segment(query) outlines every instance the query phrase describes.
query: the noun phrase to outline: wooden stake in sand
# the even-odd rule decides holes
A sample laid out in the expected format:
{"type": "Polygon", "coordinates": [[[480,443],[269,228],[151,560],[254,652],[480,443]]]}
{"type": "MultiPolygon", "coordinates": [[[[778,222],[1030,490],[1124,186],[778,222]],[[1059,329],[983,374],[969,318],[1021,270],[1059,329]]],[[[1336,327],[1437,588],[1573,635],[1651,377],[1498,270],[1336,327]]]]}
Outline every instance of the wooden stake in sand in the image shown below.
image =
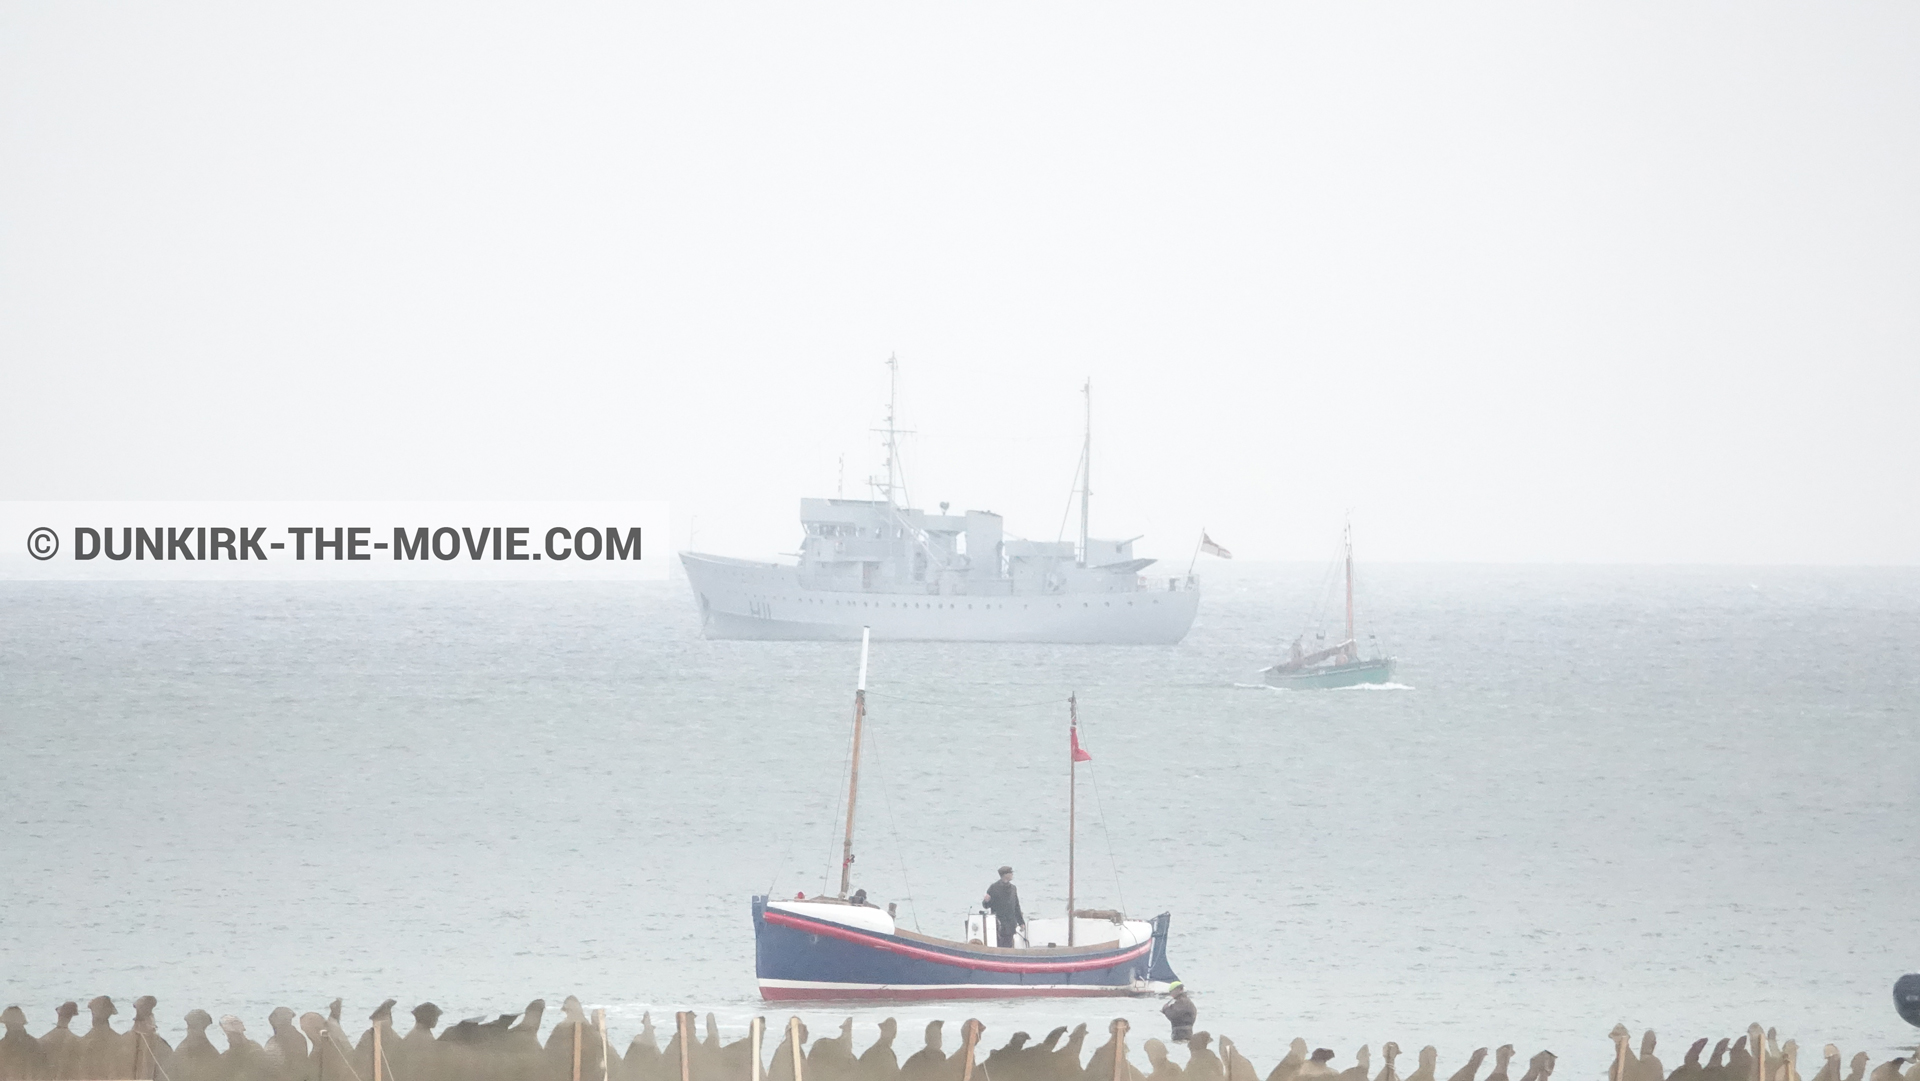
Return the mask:
{"type": "Polygon", "coordinates": [[[1113,1038],[1115,1050],[1111,1081],[1126,1081],[1125,1068],[1126,1063],[1125,1036],[1130,1028],[1129,1022],[1121,1018],[1116,1018],[1109,1027],[1113,1038]]]}
{"type": "Polygon", "coordinates": [[[984,1032],[984,1025],[976,1019],[969,1018],[963,1026],[963,1054],[962,1081],[973,1081],[975,1063],[974,1055],[980,1035],[984,1032]]]}
{"type": "Polygon", "coordinates": [[[679,1045],[679,1081],[691,1081],[691,1048],[693,1040],[695,1015],[693,1011],[681,1011],[676,1014],[676,1032],[679,1045]]]}
{"type": "Polygon", "coordinates": [[[762,1049],[764,1040],[765,1018],[756,1016],[751,1022],[749,1035],[751,1052],[750,1081],[763,1081],[762,1049]]]}
{"type": "Polygon", "coordinates": [[[606,1020],[606,1013],[604,1008],[597,1008],[594,1012],[593,1018],[599,1037],[603,1069],[602,1081],[610,1081],[610,1061],[606,1020]]]}
{"type": "Polygon", "coordinates": [[[577,1023],[572,1023],[572,1068],[571,1073],[572,1081],[581,1081],[582,1047],[582,1026],[577,1023]]]}
{"type": "Polygon", "coordinates": [[[797,1016],[792,1016],[788,1022],[787,1035],[792,1062],[794,1081],[804,1081],[804,1060],[801,1051],[799,1029],[801,1022],[797,1016]]]}

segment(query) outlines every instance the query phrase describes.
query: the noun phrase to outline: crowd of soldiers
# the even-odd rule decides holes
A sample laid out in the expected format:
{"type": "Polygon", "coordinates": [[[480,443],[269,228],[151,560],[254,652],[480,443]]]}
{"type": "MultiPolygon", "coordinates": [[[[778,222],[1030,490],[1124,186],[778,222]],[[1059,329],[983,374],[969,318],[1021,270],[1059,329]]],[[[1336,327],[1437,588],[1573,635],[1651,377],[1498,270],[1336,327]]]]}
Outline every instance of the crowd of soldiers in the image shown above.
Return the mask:
{"type": "MultiPolygon", "coordinates": [[[[591,1018],[571,996],[543,1042],[544,999],[517,1013],[464,1020],[439,1031],[442,1011],[430,1002],[414,1007],[411,1030],[398,1036],[393,1029],[393,999],[381,1004],[357,1037],[349,1034],[336,999],[325,1014],[275,1009],[264,1044],[249,1037],[240,1018],[225,1016],[219,1022],[224,1050],[208,1036],[213,1019],[197,1008],[186,1015],[187,1033],[176,1047],[160,1036],[151,996],[137,1000],[128,1030],[115,1029],[113,1001],[101,996],[88,1004],[92,1025],[84,1034],[71,1030],[80,1008],[72,1001],[58,1007],[54,1027],[36,1038],[19,1006],[7,1007],[0,1044],[0,1081],[1438,1081],[1438,1052],[1430,1045],[1420,1050],[1414,1070],[1400,1074],[1398,1044],[1381,1045],[1382,1068],[1374,1072],[1371,1046],[1359,1047],[1350,1066],[1335,1065],[1336,1052],[1294,1039],[1287,1055],[1264,1076],[1228,1038],[1195,1031],[1186,1042],[1186,1063],[1176,1063],[1158,1038],[1143,1041],[1144,1071],[1131,1060],[1126,1020],[1109,1024],[1105,1041],[1084,1057],[1088,1026],[1055,1029],[1038,1042],[1018,1031],[1002,1046],[987,1051],[980,1022],[968,1020],[950,1054],[942,1020],[927,1024],[922,1047],[901,1059],[895,1048],[897,1025],[891,1017],[879,1023],[877,1040],[856,1053],[851,1018],[834,1035],[812,1040],[798,1017],[782,1028],[723,1043],[710,1013],[701,1039],[691,1013],[678,1015],[663,1049],[649,1014],[624,1050],[610,1042],[602,1013],[591,1018]]],[[[1649,1030],[1635,1053],[1625,1027],[1614,1028],[1615,1056],[1608,1081],[1801,1081],[1797,1043],[1755,1026],[1744,1036],[1721,1039],[1703,1063],[1707,1039],[1693,1042],[1682,1064],[1669,1073],[1655,1054],[1655,1035],[1649,1030]]],[[[1873,1068],[1862,1051],[1843,1074],[1840,1051],[1829,1043],[1814,1081],[1920,1081],[1920,1067],[1900,1056],[1873,1068]]],[[[1516,1050],[1479,1048],[1446,1081],[1507,1081],[1516,1050]],[[1495,1065],[1483,1078],[1480,1073],[1490,1053],[1495,1065]]],[[[1531,1056],[1520,1081],[1550,1081],[1556,1056],[1545,1050],[1531,1056]]]]}

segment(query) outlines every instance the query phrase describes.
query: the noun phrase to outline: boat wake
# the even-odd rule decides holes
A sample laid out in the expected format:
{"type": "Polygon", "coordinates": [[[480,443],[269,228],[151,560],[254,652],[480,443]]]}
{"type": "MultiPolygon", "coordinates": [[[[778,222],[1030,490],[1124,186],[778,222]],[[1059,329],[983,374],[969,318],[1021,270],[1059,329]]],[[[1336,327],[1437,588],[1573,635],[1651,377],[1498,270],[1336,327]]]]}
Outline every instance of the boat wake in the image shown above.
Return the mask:
{"type": "Polygon", "coordinates": [[[1343,691],[1409,691],[1417,689],[1412,685],[1395,682],[1379,683],[1378,684],[1366,683],[1328,689],[1343,691]]]}
{"type": "Polygon", "coordinates": [[[1294,688],[1275,686],[1264,683],[1247,683],[1236,682],[1231,685],[1236,689],[1263,690],[1289,694],[1298,693],[1310,693],[1321,690],[1346,691],[1410,691],[1418,689],[1412,685],[1395,682],[1372,684],[1357,684],[1343,687],[1329,688],[1294,688]]]}

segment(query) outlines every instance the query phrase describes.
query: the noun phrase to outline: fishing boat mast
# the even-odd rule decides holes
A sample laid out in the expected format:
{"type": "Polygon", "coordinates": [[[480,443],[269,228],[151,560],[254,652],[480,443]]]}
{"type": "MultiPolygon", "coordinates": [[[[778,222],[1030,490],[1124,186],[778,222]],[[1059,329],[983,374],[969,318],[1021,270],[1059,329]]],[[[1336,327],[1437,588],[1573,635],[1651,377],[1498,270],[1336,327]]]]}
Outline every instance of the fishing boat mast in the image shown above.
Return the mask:
{"type": "Polygon", "coordinates": [[[1351,535],[1351,524],[1349,520],[1344,529],[1346,613],[1345,640],[1348,644],[1349,660],[1357,658],[1357,650],[1354,645],[1355,628],[1353,582],[1353,565],[1351,535]]]}
{"type": "Polygon", "coordinates": [[[1067,946],[1074,946],[1075,870],[1075,854],[1076,834],[1075,821],[1077,797],[1077,763],[1079,759],[1077,733],[1077,694],[1070,694],[1070,754],[1069,845],[1069,856],[1067,894],[1067,946]]]}
{"type": "Polygon", "coordinates": [[[851,865],[854,859],[852,849],[864,713],[864,701],[870,634],[870,628],[863,627],[860,665],[854,707],[854,729],[847,801],[847,810],[839,891],[839,898],[846,899],[849,891],[851,865]]]}

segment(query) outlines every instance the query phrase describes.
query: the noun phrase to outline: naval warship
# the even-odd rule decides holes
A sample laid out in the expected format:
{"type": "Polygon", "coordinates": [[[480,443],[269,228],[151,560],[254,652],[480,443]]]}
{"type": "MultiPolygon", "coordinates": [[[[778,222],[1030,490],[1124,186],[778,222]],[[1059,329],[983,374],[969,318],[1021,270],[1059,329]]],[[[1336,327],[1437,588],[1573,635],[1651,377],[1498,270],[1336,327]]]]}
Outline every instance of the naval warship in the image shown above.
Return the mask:
{"type": "Polygon", "coordinates": [[[1088,423],[1078,470],[1080,540],[1047,542],[1009,537],[998,514],[982,510],[934,513],[908,505],[901,477],[894,412],[898,366],[890,359],[893,387],[884,429],[887,473],[872,480],[874,499],[803,498],[799,509],[804,536],[796,564],[753,561],[688,551],[680,553],[707,638],[772,640],[857,639],[865,626],[875,639],[1083,644],[1172,644],[1181,641],[1195,619],[1199,598],[1198,580],[1191,575],[1149,576],[1143,572],[1156,560],[1134,556],[1132,539],[1090,538],[1091,386],[1086,386],[1088,423]]]}

